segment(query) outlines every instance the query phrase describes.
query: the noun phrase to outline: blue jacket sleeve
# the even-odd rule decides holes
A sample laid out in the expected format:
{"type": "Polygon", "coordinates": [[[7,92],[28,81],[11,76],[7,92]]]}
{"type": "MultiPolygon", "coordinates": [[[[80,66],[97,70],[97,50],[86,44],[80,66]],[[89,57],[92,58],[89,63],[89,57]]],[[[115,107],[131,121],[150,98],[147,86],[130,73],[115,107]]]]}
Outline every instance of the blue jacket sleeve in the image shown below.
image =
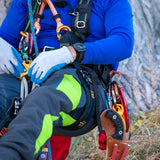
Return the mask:
{"type": "Polygon", "coordinates": [[[87,64],[87,63],[94,64],[114,64],[131,56],[133,48],[134,38],[133,23],[132,16],[133,18],[131,7],[128,1],[129,0],[110,0],[104,2],[108,2],[104,5],[104,14],[105,12],[104,21],[105,31],[106,37],[100,40],[99,40],[92,42],[87,42],[85,43],[87,50],[86,48],[86,53],[84,59],[82,63],[87,64]]]}
{"type": "Polygon", "coordinates": [[[0,37],[1,37],[16,48],[17,48],[21,37],[20,32],[24,30],[26,25],[27,6],[27,1],[25,0],[13,0],[7,13],[7,15],[4,20],[0,28],[0,37]]]}

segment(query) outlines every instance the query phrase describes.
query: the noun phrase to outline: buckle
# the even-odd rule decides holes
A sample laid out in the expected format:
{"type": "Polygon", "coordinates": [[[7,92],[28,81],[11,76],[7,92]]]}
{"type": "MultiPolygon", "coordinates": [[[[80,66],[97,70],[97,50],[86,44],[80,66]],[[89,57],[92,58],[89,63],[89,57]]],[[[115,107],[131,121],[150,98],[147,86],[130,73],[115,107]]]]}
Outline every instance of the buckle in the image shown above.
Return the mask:
{"type": "Polygon", "coordinates": [[[77,21],[76,26],[78,28],[85,28],[85,21],[77,21]]]}

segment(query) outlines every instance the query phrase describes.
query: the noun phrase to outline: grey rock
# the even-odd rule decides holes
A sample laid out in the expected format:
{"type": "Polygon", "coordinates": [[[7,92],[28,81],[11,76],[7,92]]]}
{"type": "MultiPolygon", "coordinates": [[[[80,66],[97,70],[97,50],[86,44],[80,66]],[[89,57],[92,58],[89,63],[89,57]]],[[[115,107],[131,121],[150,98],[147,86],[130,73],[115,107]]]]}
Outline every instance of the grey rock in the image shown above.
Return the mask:
{"type": "Polygon", "coordinates": [[[121,62],[118,70],[121,71],[122,75],[120,80],[124,88],[125,93],[128,105],[129,108],[135,110],[133,111],[143,110],[143,111],[160,106],[160,13],[160,0],[141,0],[143,1],[135,0],[130,0],[131,6],[132,4],[133,13],[135,37],[135,42],[134,49],[132,57],[126,60],[121,62]]]}

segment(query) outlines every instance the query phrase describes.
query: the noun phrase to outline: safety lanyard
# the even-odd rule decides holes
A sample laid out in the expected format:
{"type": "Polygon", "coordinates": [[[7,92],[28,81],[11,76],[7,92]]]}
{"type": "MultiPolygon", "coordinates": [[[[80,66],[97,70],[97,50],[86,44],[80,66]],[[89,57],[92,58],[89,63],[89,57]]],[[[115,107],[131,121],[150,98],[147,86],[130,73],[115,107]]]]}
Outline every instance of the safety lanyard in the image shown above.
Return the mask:
{"type": "Polygon", "coordinates": [[[61,18],[60,14],[58,14],[52,2],[50,1],[52,0],[43,0],[39,11],[39,16],[36,21],[34,26],[36,31],[36,34],[38,34],[41,28],[40,23],[40,17],[42,16],[44,9],[47,3],[53,15],[53,19],[56,21],[57,25],[56,31],[57,35],[57,37],[60,41],[61,35],[61,31],[63,30],[67,31],[71,31],[70,27],[69,27],[65,25],[61,22],[61,18]]]}

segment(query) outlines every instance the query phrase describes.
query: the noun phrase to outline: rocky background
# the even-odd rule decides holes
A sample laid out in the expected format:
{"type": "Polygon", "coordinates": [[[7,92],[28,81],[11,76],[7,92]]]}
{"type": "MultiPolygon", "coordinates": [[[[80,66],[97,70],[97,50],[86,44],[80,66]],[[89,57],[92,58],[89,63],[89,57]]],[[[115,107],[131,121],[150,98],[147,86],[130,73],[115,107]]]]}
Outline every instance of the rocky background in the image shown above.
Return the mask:
{"type": "Polygon", "coordinates": [[[125,93],[127,100],[128,105],[131,109],[136,110],[146,110],[160,106],[160,0],[130,0],[131,5],[133,9],[134,21],[135,38],[135,42],[133,54],[132,58],[126,60],[122,62],[119,68],[122,74],[121,78],[121,82],[125,89],[125,93]]]}
{"type": "MultiPolygon", "coordinates": [[[[121,73],[120,81],[124,88],[125,93],[128,105],[131,110],[136,111],[143,110],[143,111],[160,106],[160,0],[130,0],[131,5],[133,9],[134,20],[135,40],[135,44],[133,54],[131,58],[124,61],[120,63],[120,67],[118,69],[121,73]]],[[[0,0],[0,24],[1,24],[6,14],[8,8],[10,4],[11,0],[0,0]]]]}

